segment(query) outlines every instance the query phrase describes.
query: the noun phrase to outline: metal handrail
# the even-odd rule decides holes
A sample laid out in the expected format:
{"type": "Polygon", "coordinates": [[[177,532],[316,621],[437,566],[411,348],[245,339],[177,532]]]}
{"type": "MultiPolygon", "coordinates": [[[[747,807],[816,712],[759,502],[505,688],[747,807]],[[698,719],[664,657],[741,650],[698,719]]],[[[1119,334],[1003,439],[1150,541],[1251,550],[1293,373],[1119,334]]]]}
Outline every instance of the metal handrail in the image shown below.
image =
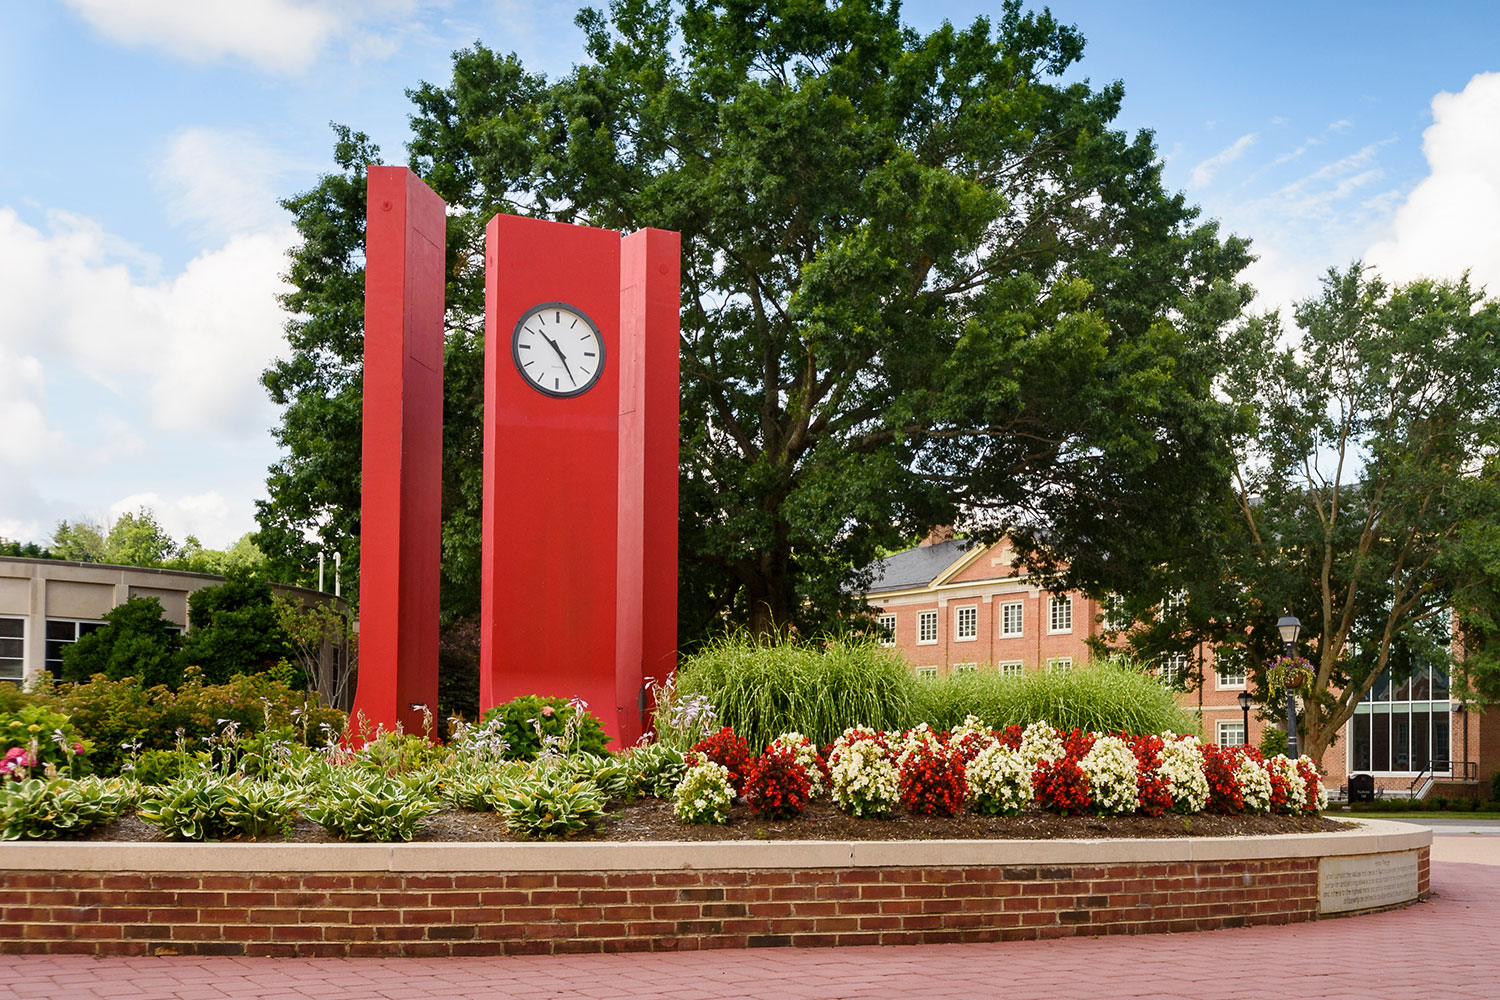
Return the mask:
{"type": "Polygon", "coordinates": [[[1452,780],[1464,781],[1477,780],[1477,762],[1466,761],[1434,761],[1414,778],[1409,785],[1408,794],[1411,795],[1424,780],[1435,779],[1439,771],[1449,772],[1448,777],[1452,780]]]}

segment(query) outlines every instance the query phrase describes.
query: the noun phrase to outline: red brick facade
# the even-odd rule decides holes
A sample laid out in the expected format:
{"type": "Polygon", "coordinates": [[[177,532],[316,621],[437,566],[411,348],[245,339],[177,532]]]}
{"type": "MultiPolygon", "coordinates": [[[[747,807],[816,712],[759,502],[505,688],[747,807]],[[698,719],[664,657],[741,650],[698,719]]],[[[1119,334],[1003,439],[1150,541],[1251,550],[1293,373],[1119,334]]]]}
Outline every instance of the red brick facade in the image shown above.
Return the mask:
{"type": "MultiPolygon", "coordinates": [[[[1085,935],[1172,932],[1312,920],[1318,913],[1319,860],[1314,857],[1235,861],[976,867],[493,873],[128,873],[12,870],[0,872],[0,953],[175,954],[291,956],[440,956],[998,941],[1085,935]]],[[[1418,888],[1424,898],[1428,890],[1428,847],[1419,849],[1418,888]]]]}

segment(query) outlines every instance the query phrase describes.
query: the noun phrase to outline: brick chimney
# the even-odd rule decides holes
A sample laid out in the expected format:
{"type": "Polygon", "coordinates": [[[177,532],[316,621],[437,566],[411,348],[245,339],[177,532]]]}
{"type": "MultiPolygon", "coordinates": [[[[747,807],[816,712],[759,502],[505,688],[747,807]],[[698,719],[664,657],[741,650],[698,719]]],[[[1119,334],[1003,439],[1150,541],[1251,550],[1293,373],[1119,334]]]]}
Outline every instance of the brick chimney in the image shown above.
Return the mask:
{"type": "Polygon", "coordinates": [[[920,542],[918,547],[927,547],[954,539],[954,529],[952,525],[941,525],[933,528],[924,539],[920,542]]]}

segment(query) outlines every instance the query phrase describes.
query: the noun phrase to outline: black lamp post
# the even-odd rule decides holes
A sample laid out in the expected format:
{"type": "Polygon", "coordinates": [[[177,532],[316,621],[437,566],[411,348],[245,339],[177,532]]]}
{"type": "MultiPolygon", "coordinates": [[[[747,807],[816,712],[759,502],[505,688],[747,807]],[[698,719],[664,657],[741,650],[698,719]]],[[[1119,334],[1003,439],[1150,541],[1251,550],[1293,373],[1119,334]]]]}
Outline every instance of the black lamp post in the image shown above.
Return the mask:
{"type": "Polygon", "coordinates": [[[1249,734],[1248,715],[1250,706],[1252,702],[1251,696],[1247,690],[1243,690],[1237,694],[1237,700],[1242,710],[1244,739],[1244,745],[1249,745],[1249,734]]]}
{"type": "MultiPolygon", "coordinates": [[[[1288,684],[1286,690],[1286,710],[1287,756],[1295,761],[1299,756],[1296,704],[1292,686],[1288,684]]],[[[1297,618],[1288,616],[1279,619],[1277,625],[1284,647],[1284,655],[1290,657],[1294,655],[1296,641],[1300,632],[1301,624],[1297,618]]]]}

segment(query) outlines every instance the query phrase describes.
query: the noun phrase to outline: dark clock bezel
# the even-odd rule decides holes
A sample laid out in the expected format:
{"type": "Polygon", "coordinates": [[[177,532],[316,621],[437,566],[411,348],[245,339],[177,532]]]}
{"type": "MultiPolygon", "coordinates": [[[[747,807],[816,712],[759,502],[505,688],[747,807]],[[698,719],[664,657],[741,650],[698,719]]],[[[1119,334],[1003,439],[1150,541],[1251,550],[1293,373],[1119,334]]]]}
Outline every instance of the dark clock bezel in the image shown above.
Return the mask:
{"type": "Polygon", "coordinates": [[[513,330],[512,339],[512,353],[513,363],[522,381],[535,391],[553,398],[573,398],[588,392],[598,381],[604,370],[607,359],[605,341],[599,327],[584,310],[567,302],[549,301],[534,305],[522,313],[513,330]],[[549,308],[566,309],[582,318],[593,331],[599,346],[599,363],[592,377],[585,384],[565,390],[548,389],[532,380],[525,372],[519,354],[518,342],[520,333],[529,319],[549,308]]]}

